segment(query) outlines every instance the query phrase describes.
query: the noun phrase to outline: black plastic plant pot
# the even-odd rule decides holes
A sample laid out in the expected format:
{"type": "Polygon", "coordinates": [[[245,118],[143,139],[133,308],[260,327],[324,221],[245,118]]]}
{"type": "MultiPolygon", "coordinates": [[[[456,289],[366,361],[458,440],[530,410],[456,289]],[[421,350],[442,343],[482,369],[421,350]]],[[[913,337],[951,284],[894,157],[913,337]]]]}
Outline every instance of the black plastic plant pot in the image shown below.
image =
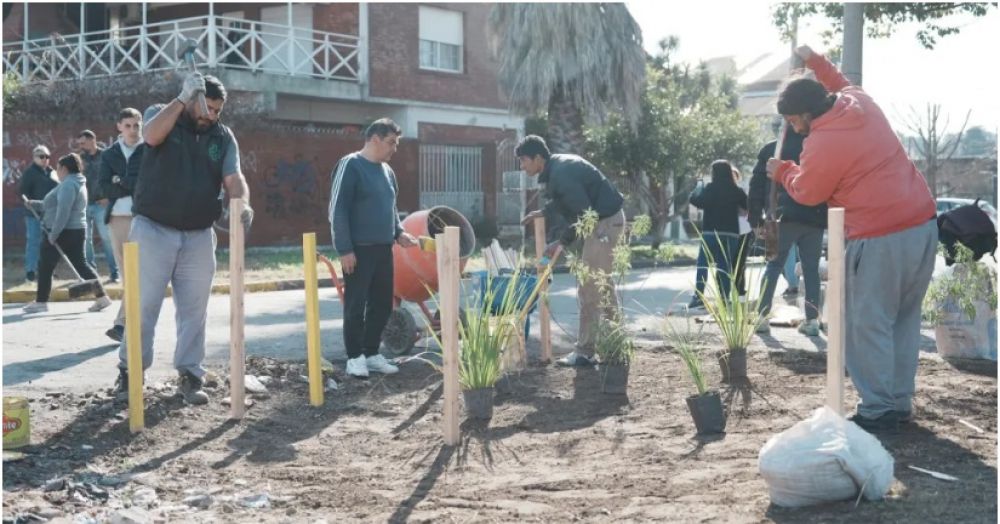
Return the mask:
{"type": "Polygon", "coordinates": [[[699,435],[717,434],[725,431],[726,419],[723,409],[721,399],[718,393],[713,391],[702,395],[694,395],[687,398],[686,401],[699,435]]]}
{"type": "Polygon", "coordinates": [[[627,393],[629,366],[618,364],[600,364],[602,383],[602,389],[604,393],[622,395],[627,393]]]}
{"type": "Polygon", "coordinates": [[[739,380],[747,378],[747,357],[746,348],[734,350],[722,351],[718,352],[718,359],[722,376],[722,382],[727,383],[731,383],[734,379],[739,380]]]}
{"type": "Polygon", "coordinates": [[[489,387],[470,390],[463,390],[466,414],[467,418],[481,420],[491,420],[493,412],[494,387],[489,387]]]}

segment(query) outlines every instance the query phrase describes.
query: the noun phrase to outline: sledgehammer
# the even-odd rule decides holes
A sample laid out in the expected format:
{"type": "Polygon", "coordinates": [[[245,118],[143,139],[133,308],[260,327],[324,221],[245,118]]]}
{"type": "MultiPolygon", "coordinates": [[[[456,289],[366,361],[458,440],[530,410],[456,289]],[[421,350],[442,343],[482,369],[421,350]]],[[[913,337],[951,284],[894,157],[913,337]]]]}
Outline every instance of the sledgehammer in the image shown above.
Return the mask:
{"type": "MultiPolygon", "coordinates": [[[[197,72],[197,68],[195,64],[195,53],[198,48],[197,40],[179,35],[180,51],[188,67],[191,72],[197,72]]],[[[204,92],[199,92],[196,94],[199,109],[202,115],[209,115],[204,92]]]]}

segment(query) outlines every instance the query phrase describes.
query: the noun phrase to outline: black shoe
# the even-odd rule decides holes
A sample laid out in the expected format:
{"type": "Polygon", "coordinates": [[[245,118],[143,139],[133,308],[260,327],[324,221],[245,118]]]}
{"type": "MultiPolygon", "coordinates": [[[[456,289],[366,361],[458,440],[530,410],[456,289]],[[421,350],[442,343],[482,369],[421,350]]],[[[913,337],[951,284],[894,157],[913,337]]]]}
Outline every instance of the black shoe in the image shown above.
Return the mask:
{"type": "Polygon", "coordinates": [[[787,299],[792,298],[797,298],[799,289],[795,287],[793,288],[788,288],[783,292],[782,297],[787,299]]]}
{"type": "Polygon", "coordinates": [[[111,328],[105,332],[106,336],[117,342],[121,342],[124,337],[124,327],[115,325],[111,328]]]}
{"type": "Polygon", "coordinates": [[[871,418],[865,417],[859,414],[856,414],[847,419],[856,424],[866,431],[871,432],[888,431],[897,429],[900,422],[898,412],[891,411],[875,418],[871,418]]]}
{"type": "Polygon", "coordinates": [[[180,376],[179,385],[179,390],[186,402],[195,405],[203,405],[208,403],[208,395],[202,390],[203,380],[188,372],[182,372],[180,376]]]}
{"type": "Polygon", "coordinates": [[[704,305],[701,299],[697,295],[691,299],[688,305],[688,309],[703,309],[704,305]]]}
{"type": "Polygon", "coordinates": [[[913,419],[913,415],[912,411],[902,411],[898,410],[893,412],[896,416],[899,423],[903,424],[911,422],[913,419]]]}
{"type": "Polygon", "coordinates": [[[115,382],[114,393],[116,398],[120,400],[128,399],[129,378],[127,370],[123,368],[119,368],[119,375],[115,382]]]}
{"type": "Polygon", "coordinates": [[[29,282],[34,282],[36,279],[36,274],[34,271],[30,271],[26,273],[26,280],[29,282]]]}

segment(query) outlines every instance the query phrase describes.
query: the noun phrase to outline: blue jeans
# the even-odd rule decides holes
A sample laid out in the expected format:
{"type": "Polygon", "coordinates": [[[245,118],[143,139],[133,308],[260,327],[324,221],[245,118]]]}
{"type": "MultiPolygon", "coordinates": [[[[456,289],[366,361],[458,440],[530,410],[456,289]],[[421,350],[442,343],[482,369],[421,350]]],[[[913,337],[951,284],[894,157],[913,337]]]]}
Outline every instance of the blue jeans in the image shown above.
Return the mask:
{"type": "Polygon", "coordinates": [[[787,283],[789,288],[798,288],[799,278],[795,271],[798,260],[797,245],[793,245],[789,251],[783,271],[783,275],[787,283]]]}
{"type": "Polygon", "coordinates": [[[96,229],[100,237],[105,256],[109,269],[110,276],[118,277],[118,268],[114,258],[113,244],[109,227],[104,221],[106,206],[96,203],[92,203],[87,205],[87,221],[85,247],[85,254],[87,263],[96,269],[95,254],[93,246],[93,232],[96,229]]]}
{"type": "Polygon", "coordinates": [[[729,295],[732,268],[736,261],[739,247],[739,238],[734,234],[718,234],[714,232],[702,232],[702,243],[697,260],[696,281],[696,289],[700,294],[704,292],[709,271],[708,257],[704,251],[707,247],[716,271],[716,278],[719,290],[725,298],[729,295]]]}
{"type": "Polygon", "coordinates": [[[25,263],[26,273],[33,273],[37,272],[42,236],[41,223],[33,216],[25,216],[26,232],[25,263]]]}

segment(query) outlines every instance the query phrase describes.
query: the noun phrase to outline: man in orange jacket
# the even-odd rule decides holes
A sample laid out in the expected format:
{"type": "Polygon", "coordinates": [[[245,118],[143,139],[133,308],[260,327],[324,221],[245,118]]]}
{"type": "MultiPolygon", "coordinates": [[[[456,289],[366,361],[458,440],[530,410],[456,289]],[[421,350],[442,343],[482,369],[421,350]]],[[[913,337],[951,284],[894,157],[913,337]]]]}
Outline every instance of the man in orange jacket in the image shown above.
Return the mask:
{"type": "Polygon", "coordinates": [[[768,175],[784,186],[791,197],[805,206],[824,203],[845,209],[846,261],[846,366],[861,399],[852,420],[867,430],[891,429],[911,418],[920,340],[921,306],[933,272],[937,245],[936,206],[923,175],[914,166],[881,109],[861,87],[852,85],[825,57],[804,46],[795,50],[818,79],[798,78],[788,83],[779,96],[778,111],[797,132],[806,136],[799,164],[775,159],[768,161],[768,175]]]}

